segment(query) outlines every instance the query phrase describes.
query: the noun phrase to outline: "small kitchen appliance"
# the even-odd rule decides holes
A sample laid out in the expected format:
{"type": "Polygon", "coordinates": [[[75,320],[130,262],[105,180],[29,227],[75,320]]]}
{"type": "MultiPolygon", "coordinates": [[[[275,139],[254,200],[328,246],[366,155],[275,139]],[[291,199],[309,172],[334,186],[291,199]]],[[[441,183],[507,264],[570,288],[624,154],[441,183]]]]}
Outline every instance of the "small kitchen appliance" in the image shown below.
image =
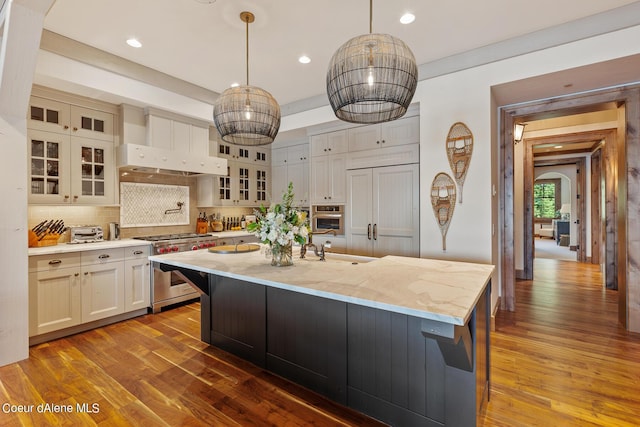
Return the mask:
{"type": "Polygon", "coordinates": [[[119,223],[115,222],[111,222],[109,225],[109,240],[119,240],[120,238],[120,228],[119,223]]]}
{"type": "Polygon", "coordinates": [[[103,229],[101,226],[93,225],[86,225],[82,226],[70,226],[70,243],[75,244],[83,243],[87,243],[102,242],[104,239],[103,233],[103,229]]]}

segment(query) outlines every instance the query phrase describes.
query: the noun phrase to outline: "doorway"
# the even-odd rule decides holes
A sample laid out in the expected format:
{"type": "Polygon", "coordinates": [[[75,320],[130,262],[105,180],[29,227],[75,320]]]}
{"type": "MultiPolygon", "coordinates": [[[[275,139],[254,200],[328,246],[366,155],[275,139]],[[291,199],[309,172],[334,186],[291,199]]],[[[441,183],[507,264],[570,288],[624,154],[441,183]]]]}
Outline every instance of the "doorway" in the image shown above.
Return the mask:
{"type": "MultiPolygon", "coordinates": [[[[515,186],[514,179],[514,152],[513,135],[514,123],[558,117],[601,109],[614,109],[618,110],[616,129],[610,130],[603,136],[605,157],[603,174],[606,179],[605,230],[604,251],[598,252],[605,255],[604,270],[607,277],[619,290],[619,318],[627,328],[627,310],[626,274],[617,274],[625,271],[627,249],[626,230],[627,197],[618,190],[625,187],[628,179],[625,136],[635,140],[635,135],[630,136],[626,131],[626,125],[630,122],[629,107],[634,111],[638,108],[638,92],[636,88],[612,89],[500,108],[500,140],[498,162],[501,173],[501,191],[499,203],[499,219],[501,234],[499,238],[501,272],[501,309],[515,311],[516,246],[513,241],[517,240],[515,214],[518,207],[514,203],[515,186]]],[[[523,226],[531,230],[531,222],[523,226]]],[[[523,242],[529,232],[520,237],[523,242]]],[[[523,215],[524,221],[531,215],[523,215]]],[[[531,244],[522,247],[532,248],[531,244]]]]}

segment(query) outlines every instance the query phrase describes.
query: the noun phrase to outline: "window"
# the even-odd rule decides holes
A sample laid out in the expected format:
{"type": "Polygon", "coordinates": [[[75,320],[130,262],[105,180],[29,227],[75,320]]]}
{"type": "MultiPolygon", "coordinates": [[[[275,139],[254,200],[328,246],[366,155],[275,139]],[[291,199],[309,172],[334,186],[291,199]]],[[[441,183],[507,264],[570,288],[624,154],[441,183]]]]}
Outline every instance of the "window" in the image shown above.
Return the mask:
{"type": "Polygon", "coordinates": [[[534,184],[533,195],[534,203],[533,201],[534,218],[551,219],[559,217],[557,213],[560,209],[561,195],[561,183],[560,179],[549,179],[545,180],[536,180],[534,184]]]}

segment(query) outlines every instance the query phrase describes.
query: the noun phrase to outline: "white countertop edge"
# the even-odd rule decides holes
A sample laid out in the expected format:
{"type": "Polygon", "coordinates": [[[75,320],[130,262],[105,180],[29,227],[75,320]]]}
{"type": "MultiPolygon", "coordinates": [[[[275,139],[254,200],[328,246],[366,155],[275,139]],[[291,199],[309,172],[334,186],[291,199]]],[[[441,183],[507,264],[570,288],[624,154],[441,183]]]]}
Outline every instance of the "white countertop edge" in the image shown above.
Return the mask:
{"type": "Polygon", "coordinates": [[[152,244],[148,241],[135,239],[122,239],[120,240],[106,240],[102,242],[84,243],[73,244],[67,243],[60,243],[56,245],[50,246],[36,247],[28,248],[28,256],[46,255],[96,250],[100,250],[140,246],[148,246],[152,244]]]}
{"type": "MultiPolygon", "coordinates": [[[[149,256],[150,261],[174,266],[235,279],[237,279],[285,290],[289,290],[309,295],[316,296],[338,301],[355,304],[367,307],[379,309],[424,319],[438,321],[459,326],[463,326],[467,323],[471,316],[472,308],[468,310],[464,318],[421,310],[359,298],[331,292],[323,291],[311,288],[271,281],[252,276],[248,276],[225,271],[217,270],[205,267],[168,259],[162,256],[149,256]]],[[[477,305],[479,299],[490,280],[490,276],[484,284],[483,291],[477,297],[474,303],[473,308],[477,305]]]]}

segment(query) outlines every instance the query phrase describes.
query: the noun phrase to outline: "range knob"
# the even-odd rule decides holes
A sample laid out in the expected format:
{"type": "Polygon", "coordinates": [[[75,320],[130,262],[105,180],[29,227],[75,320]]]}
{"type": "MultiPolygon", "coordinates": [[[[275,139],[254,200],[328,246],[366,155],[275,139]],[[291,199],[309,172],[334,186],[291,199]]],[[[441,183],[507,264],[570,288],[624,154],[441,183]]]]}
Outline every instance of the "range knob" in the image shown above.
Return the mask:
{"type": "Polygon", "coordinates": [[[174,252],[178,252],[179,250],[178,246],[174,246],[170,249],[174,252]]]}
{"type": "Polygon", "coordinates": [[[163,247],[160,248],[158,248],[157,251],[159,254],[164,254],[166,251],[167,250],[163,247]]]}
{"type": "Polygon", "coordinates": [[[199,249],[197,245],[193,245],[191,249],[194,251],[199,249]]]}

